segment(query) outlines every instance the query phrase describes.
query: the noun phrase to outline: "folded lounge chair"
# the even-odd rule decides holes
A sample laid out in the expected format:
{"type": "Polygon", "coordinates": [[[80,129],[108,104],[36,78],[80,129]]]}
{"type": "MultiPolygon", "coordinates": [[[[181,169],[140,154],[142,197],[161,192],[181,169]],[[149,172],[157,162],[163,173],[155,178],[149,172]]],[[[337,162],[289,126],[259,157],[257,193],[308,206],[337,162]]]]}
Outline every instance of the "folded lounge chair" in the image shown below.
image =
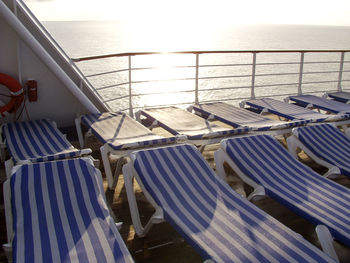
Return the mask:
{"type": "Polygon", "coordinates": [[[350,117],[350,115],[345,114],[333,115],[328,115],[308,109],[292,104],[269,98],[264,98],[262,99],[255,99],[244,101],[243,104],[247,105],[255,109],[259,110],[263,112],[268,112],[284,118],[290,120],[306,120],[312,122],[316,122],[333,121],[331,122],[342,120],[350,117]]]}
{"type": "Polygon", "coordinates": [[[196,114],[198,114],[206,118],[218,120],[234,127],[246,126],[252,128],[253,131],[274,131],[274,134],[283,134],[290,131],[290,129],[286,130],[288,128],[302,125],[307,123],[308,121],[300,120],[289,122],[273,120],[269,118],[263,117],[263,116],[245,109],[239,108],[225,103],[217,102],[219,103],[200,104],[191,106],[192,110],[194,110],[196,114]]]}
{"type": "Polygon", "coordinates": [[[119,233],[116,225],[109,213],[106,204],[100,172],[94,167],[90,158],[77,158],[73,159],[41,163],[26,164],[14,167],[12,175],[4,184],[4,196],[8,239],[9,243],[3,246],[7,252],[12,250],[13,262],[129,262],[133,261],[119,233]]]}
{"type": "Polygon", "coordinates": [[[7,175],[9,175],[14,164],[17,164],[25,162],[39,162],[56,160],[61,159],[77,157],[91,153],[91,149],[87,149],[79,150],[73,146],[59,130],[54,122],[45,119],[43,120],[38,120],[22,122],[6,123],[1,127],[1,131],[11,158],[5,162],[7,175]]]}
{"type": "Polygon", "coordinates": [[[160,126],[169,132],[174,135],[185,135],[191,143],[202,145],[202,150],[205,145],[208,144],[218,143],[224,136],[231,136],[247,132],[251,129],[248,127],[240,127],[235,129],[225,128],[209,122],[209,121],[185,110],[174,107],[165,107],[163,108],[159,108],[145,109],[138,112],[138,118],[144,117],[154,126],[160,126]]]}
{"type": "Polygon", "coordinates": [[[267,135],[257,135],[225,140],[221,141],[221,148],[215,154],[218,173],[224,176],[223,162],[227,162],[236,173],[241,177],[243,181],[255,188],[249,199],[255,195],[267,195],[289,208],[297,214],[303,217],[316,225],[323,225],[327,227],[334,238],[338,240],[347,246],[350,246],[350,190],[316,173],[309,167],[296,160],[278,141],[271,136],[267,135]]]}
{"type": "Polygon", "coordinates": [[[295,102],[300,105],[304,107],[311,108],[315,108],[321,110],[322,110],[336,114],[350,114],[350,105],[345,104],[337,101],[331,100],[324,98],[312,95],[299,95],[297,96],[291,96],[286,99],[288,99],[295,102]]]}
{"type": "Polygon", "coordinates": [[[135,230],[139,236],[144,236],[154,223],[168,221],[205,260],[211,259],[215,262],[325,262],[333,260],[301,237],[261,210],[232,190],[227,183],[216,175],[197,149],[192,145],[175,145],[156,149],[142,150],[132,153],[130,162],[123,167],[123,171],[130,209],[135,230]],[[155,213],[144,228],[141,224],[133,187],[133,177],[135,177],[145,195],[155,208],[155,213]]]}
{"type": "Polygon", "coordinates": [[[293,156],[297,157],[296,149],[299,148],[303,150],[306,154],[316,162],[330,169],[325,175],[326,176],[334,174],[342,174],[350,177],[350,139],[348,137],[332,124],[320,124],[312,126],[296,128],[292,130],[292,136],[287,139],[288,149],[293,156]]]}
{"type": "Polygon", "coordinates": [[[177,137],[172,137],[166,138],[156,135],[135,120],[130,117],[125,113],[119,112],[115,113],[109,112],[99,114],[90,114],[81,116],[76,119],[76,126],[81,147],[84,147],[84,139],[81,124],[88,128],[89,130],[103,145],[100,149],[108,184],[109,189],[115,189],[125,156],[137,148],[177,142],[177,137]],[[117,167],[113,177],[108,155],[111,154],[119,155],[120,157],[117,163],[117,167]]]}

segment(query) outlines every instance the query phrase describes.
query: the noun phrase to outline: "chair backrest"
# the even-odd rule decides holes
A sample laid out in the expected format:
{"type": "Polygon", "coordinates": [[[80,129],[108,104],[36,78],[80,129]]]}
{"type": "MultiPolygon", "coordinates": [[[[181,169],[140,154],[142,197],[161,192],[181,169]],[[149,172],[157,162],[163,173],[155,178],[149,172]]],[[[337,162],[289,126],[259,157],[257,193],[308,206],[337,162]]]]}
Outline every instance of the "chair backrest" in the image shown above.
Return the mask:
{"type": "Polygon", "coordinates": [[[328,179],[321,176],[315,172],[309,167],[296,160],[278,141],[271,136],[265,135],[257,135],[225,140],[221,144],[221,146],[242,173],[264,187],[267,194],[315,224],[324,224],[329,228],[334,237],[346,244],[350,246],[350,190],[328,179]]]}
{"type": "Polygon", "coordinates": [[[300,127],[293,130],[293,134],[314,154],[318,157],[326,161],[331,164],[336,166],[341,169],[342,173],[346,175],[350,175],[350,162],[349,164],[350,156],[350,139],[343,133],[337,128],[333,125],[329,124],[321,124],[319,125],[300,127]]]}
{"type": "Polygon", "coordinates": [[[339,113],[343,113],[350,114],[350,105],[346,104],[336,101],[312,95],[301,95],[297,96],[290,96],[289,99],[305,107],[309,105],[311,105],[316,108],[334,113],[338,114],[339,113]]]}
{"type": "Polygon", "coordinates": [[[266,110],[271,113],[285,118],[291,120],[298,119],[309,120],[312,122],[320,122],[328,120],[332,120],[336,117],[339,119],[339,117],[333,115],[330,116],[308,109],[292,104],[269,98],[264,98],[262,99],[255,99],[244,101],[247,105],[260,110],[266,110]]]}
{"type": "Polygon", "coordinates": [[[147,192],[163,210],[165,218],[197,251],[204,259],[212,259],[216,262],[273,262],[293,261],[304,262],[314,262],[332,260],[295,233],[239,195],[230,188],[228,184],[215,174],[197,149],[191,145],[178,145],[155,149],[139,151],[131,155],[138,178],[142,183],[143,190],[147,192]]]}
{"type": "Polygon", "coordinates": [[[240,108],[230,105],[226,103],[219,102],[217,103],[195,105],[192,106],[194,111],[198,112],[207,117],[212,117],[218,120],[230,125],[234,127],[245,126],[251,127],[254,130],[263,131],[261,130],[280,129],[292,127],[306,123],[302,121],[292,122],[279,121],[268,118],[261,115],[245,109],[240,108]]]}
{"type": "Polygon", "coordinates": [[[112,112],[107,112],[105,113],[84,115],[81,117],[81,121],[86,127],[90,128],[92,132],[103,144],[107,143],[112,149],[116,150],[161,144],[177,141],[175,137],[166,138],[156,135],[140,123],[133,119],[125,113],[119,112],[114,113],[112,112]]]}
{"type": "Polygon", "coordinates": [[[43,119],[44,120],[36,120],[32,121],[8,123],[2,126],[2,132],[5,139],[10,154],[13,158],[15,162],[26,160],[33,162],[48,161],[75,157],[90,153],[90,149],[79,150],[72,146],[72,145],[58,129],[55,124],[51,121],[43,119]]]}
{"type": "Polygon", "coordinates": [[[73,159],[53,162],[26,164],[15,168],[14,172],[8,181],[7,186],[11,189],[10,200],[13,218],[13,256],[14,262],[132,262],[132,259],[119,233],[106,205],[101,177],[99,172],[88,159],[73,159]]]}
{"type": "Polygon", "coordinates": [[[141,114],[146,117],[152,121],[157,121],[158,125],[162,127],[174,135],[179,135],[177,134],[186,135],[190,139],[201,139],[204,137],[218,137],[237,134],[247,132],[249,129],[245,127],[241,128],[233,129],[225,128],[209,122],[209,121],[185,110],[179,108],[173,107],[164,107],[162,108],[156,108],[141,110],[141,114]]]}

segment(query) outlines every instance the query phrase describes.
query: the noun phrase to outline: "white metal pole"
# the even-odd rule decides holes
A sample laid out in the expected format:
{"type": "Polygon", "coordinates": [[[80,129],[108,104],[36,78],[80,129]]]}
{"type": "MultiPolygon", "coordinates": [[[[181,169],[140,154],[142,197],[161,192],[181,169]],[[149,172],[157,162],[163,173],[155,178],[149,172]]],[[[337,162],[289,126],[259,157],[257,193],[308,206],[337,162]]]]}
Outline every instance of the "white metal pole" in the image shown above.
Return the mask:
{"type": "Polygon", "coordinates": [[[131,69],[132,71],[132,65],[131,56],[129,56],[128,59],[128,63],[129,79],[129,114],[132,118],[134,117],[132,101],[132,74],[131,69]]]}
{"type": "Polygon", "coordinates": [[[255,80],[256,64],[256,54],[254,51],[253,56],[252,73],[251,90],[251,99],[255,99],[255,80]]]}
{"type": "Polygon", "coordinates": [[[339,70],[338,83],[337,89],[338,87],[338,91],[342,91],[342,86],[341,88],[342,81],[342,77],[344,62],[345,52],[341,52],[340,66],[339,70]]]}
{"type": "Polygon", "coordinates": [[[199,55],[197,52],[196,57],[196,65],[195,80],[195,104],[199,104],[198,91],[198,87],[199,83],[198,85],[199,69],[199,55]]]}
{"type": "Polygon", "coordinates": [[[303,73],[304,57],[304,52],[301,52],[300,64],[299,75],[298,93],[298,95],[302,95],[302,85],[303,73]]]}

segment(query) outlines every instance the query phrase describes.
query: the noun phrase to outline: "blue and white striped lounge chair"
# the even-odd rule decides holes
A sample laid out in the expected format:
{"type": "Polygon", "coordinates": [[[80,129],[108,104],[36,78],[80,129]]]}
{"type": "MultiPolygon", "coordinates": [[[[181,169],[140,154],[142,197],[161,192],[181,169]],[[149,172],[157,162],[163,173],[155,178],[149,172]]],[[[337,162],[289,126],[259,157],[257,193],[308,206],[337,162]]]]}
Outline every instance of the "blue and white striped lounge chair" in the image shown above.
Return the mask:
{"type": "Polygon", "coordinates": [[[25,164],[14,167],[12,175],[4,184],[5,209],[6,215],[8,242],[6,245],[7,251],[12,249],[13,262],[133,262],[130,254],[118,231],[117,227],[107,208],[103,188],[100,172],[93,165],[90,158],[77,158],[68,160],[62,160],[50,162],[25,164]]]}
{"type": "Polygon", "coordinates": [[[177,142],[175,141],[179,138],[173,137],[165,138],[154,134],[148,129],[125,113],[119,112],[108,112],[104,113],[83,115],[76,119],[76,127],[81,147],[84,147],[84,140],[81,125],[82,124],[89,129],[89,130],[103,145],[100,149],[109,189],[115,189],[122,166],[124,162],[124,157],[137,148],[177,142]],[[116,166],[117,167],[113,177],[108,155],[111,153],[120,156],[116,166]]]}
{"type": "Polygon", "coordinates": [[[296,128],[292,130],[292,136],[287,139],[288,147],[289,150],[292,155],[297,158],[296,150],[299,148],[303,150],[306,154],[316,162],[328,168],[330,170],[324,175],[327,176],[334,174],[342,174],[350,177],[350,139],[348,137],[332,124],[321,124],[312,126],[296,128]]]}
{"type": "Polygon", "coordinates": [[[307,166],[297,160],[274,138],[268,135],[257,135],[232,139],[222,140],[220,149],[215,154],[218,173],[224,176],[223,162],[225,162],[248,184],[255,188],[254,192],[250,196],[265,194],[276,200],[315,225],[319,225],[326,226],[334,238],[347,246],[350,246],[350,189],[336,183],[320,175],[307,166]]]}
{"type": "Polygon", "coordinates": [[[42,162],[68,158],[80,157],[91,153],[91,149],[86,149],[80,150],[74,147],[58,129],[55,123],[49,120],[44,119],[42,120],[38,120],[21,122],[7,123],[2,126],[1,131],[11,158],[5,163],[7,176],[9,175],[14,164],[26,162],[42,162]]]}
{"type": "Polygon", "coordinates": [[[346,104],[336,101],[312,95],[299,95],[297,96],[291,96],[286,99],[288,99],[295,102],[300,105],[304,107],[310,108],[314,108],[336,114],[350,114],[350,105],[346,104]]]}
{"type": "Polygon", "coordinates": [[[269,98],[263,98],[261,99],[253,99],[245,101],[243,103],[255,109],[259,110],[263,112],[268,112],[289,120],[307,120],[311,122],[319,122],[330,121],[332,122],[342,120],[350,117],[350,115],[345,114],[335,115],[328,115],[308,109],[292,104],[269,98]]]}
{"type": "Polygon", "coordinates": [[[252,128],[252,131],[274,131],[274,134],[284,134],[291,131],[290,129],[293,127],[302,125],[307,123],[309,121],[299,120],[289,122],[281,121],[274,120],[245,109],[239,108],[229,104],[220,102],[215,102],[217,103],[213,103],[194,105],[191,106],[192,110],[197,114],[205,118],[214,119],[225,123],[231,126],[235,127],[246,126],[252,128]]]}
{"type": "Polygon", "coordinates": [[[326,95],[331,98],[335,100],[343,103],[347,103],[347,105],[350,101],[350,92],[338,91],[339,92],[327,93],[326,95]]]}
{"type": "Polygon", "coordinates": [[[139,236],[145,236],[154,223],[159,223],[165,220],[171,224],[201,256],[205,260],[210,259],[216,262],[326,262],[334,260],[309,243],[298,234],[294,232],[239,195],[223,180],[216,175],[199,151],[192,145],[175,145],[156,149],[142,150],[132,153],[130,162],[123,167],[123,171],[130,209],[135,230],[139,236]],[[133,186],[134,176],[145,195],[155,208],[155,213],[144,228],[141,224],[133,186]]]}
{"type": "Polygon", "coordinates": [[[174,107],[164,107],[158,108],[145,109],[138,112],[138,118],[145,117],[148,122],[152,123],[151,127],[156,126],[160,126],[169,132],[174,135],[185,135],[190,142],[196,144],[201,145],[203,150],[205,145],[209,144],[218,143],[224,136],[231,136],[248,132],[251,128],[247,127],[241,127],[234,129],[219,126],[213,123],[211,123],[207,120],[185,110],[174,107]]]}

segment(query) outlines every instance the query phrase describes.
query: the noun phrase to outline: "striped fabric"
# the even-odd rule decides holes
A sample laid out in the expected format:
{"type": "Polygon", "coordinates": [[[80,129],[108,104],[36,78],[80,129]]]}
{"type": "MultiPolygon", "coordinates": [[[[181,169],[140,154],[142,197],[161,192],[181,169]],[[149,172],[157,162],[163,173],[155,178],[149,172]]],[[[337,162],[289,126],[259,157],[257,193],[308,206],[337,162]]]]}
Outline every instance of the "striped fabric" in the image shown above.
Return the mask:
{"type": "Polygon", "coordinates": [[[71,144],[57,128],[53,122],[45,119],[43,120],[38,120],[23,122],[8,123],[3,126],[2,131],[6,141],[6,144],[10,154],[16,162],[27,160],[33,162],[49,161],[68,158],[76,157],[91,153],[90,149],[79,150],[72,146],[71,144]]]}
{"type": "Polygon", "coordinates": [[[333,260],[305,240],[299,235],[292,231],[236,193],[221,179],[215,174],[196,148],[191,145],[179,145],[170,147],[140,151],[131,156],[135,169],[145,188],[151,195],[157,204],[163,208],[165,218],[197,251],[205,259],[212,259],[216,262],[328,262],[333,260]]]}
{"type": "Polygon", "coordinates": [[[331,98],[337,101],[343,102],[344,103],[348,103],[350,100],[350,92],[342,92],[344,91],[340,92],[328,93],[327,95],[331,98]]]}
{"type": "Polygon", "coordinates": [[[139,147],[173,142],[177,139],[175,137],[167,138],[161,137],[154,134],[147,128],[124,113],[117,113],[107,112],[100,114],[91,114],[82,116],[81,121],[87,127],[91,128],[92,133],[102,142],[108,144],[113,150],[119,150],[139,147]]]}
{"type": "Polygon", "coordinates": [[[260,135],[222,141],[222,147],[233,161],[243,173],[265,188],[267,195],[275,199],[288,207],[299,215],[304,217],[315,224],[323,224],[327,226],[334,237],[350,247],[350,190],[328,179],[321,176],[305,165],[301,163],[290,155],[288,151],[276,140],[272,136],[260,135]]]}
{"type": "Polygon", "coordinates": [[[235,129],[231,129],[223,127],[221,127],[210,122],[185,110],[179,108],[173,107],[166,107],[162,108],[155,108],[143,110],[140,113],[151,121],[157,121],[159,126],[163,127],[165,129],[169,132],[174,135],[186,135],[188,139],[193,140],[199,139],[219,137],[233,135],[237,134],[244,133],[250,130],[248,127],[243,127],[235,129]]]}
{"type": "Polygon", "coordinates": [[[225,123],[234,127],[247,126],[253,129],[253,130],[262,131],[273,129],[281,129],[293,127],[307,123],[306,121],[299,121],[289,122],[273,120],[245,109],[240,108],[224,103],[219,102],[217,103],[203,104],[197,105],[193,105],[194,111],[199,113],[205,116],[206,118],[210,116],[215,118],[215,119],[225,123]]]}
{"type": "Polygon", "coordinates": [[[298,119],[307,120],[312,122],[335,121],[350,117],[349,115],[328,115],[324,114],[308,109],[292,104],[284,102],[269,98],[265,98],[261,99],[255,99],[246,101],[245,103],[250,106],[259,110],[266,110],[269,112],[287,119],[292,120],[298,119]]]}
{"type": "Polygon", "coordinates": [[[305,107],[309,105],[313,105],[314,108],[316,108],[334,113],[338,114],[339,113],[343,113],[350,114],[350,105],[346,104],[340,102],[319,97],[312,95],[301,95],[297,96],[290,96],[289,99],[296,102],[301,105],[305,107]]]}
{"type": "Polygon", "coordinates": [[[99,175],[92,164],[83,159],[72,159],[52,162],[29,164],[22,165],[10,178],[11,196],[14,235],[13,244],[13,262],[133,262],[131,257],[110,215],[105,201],[102,183],[99,175]]]}
{"type": "Polygon", "coordinates": [[[293,134],[313,153],[318,157],[339,168],[344,175],[350,176],[350,150],[350,139],[346,136],[338,129],[334,126],[330,124],[323,124],[319,125],[305,127],[301,127],[293,130],[293,134]]]}

